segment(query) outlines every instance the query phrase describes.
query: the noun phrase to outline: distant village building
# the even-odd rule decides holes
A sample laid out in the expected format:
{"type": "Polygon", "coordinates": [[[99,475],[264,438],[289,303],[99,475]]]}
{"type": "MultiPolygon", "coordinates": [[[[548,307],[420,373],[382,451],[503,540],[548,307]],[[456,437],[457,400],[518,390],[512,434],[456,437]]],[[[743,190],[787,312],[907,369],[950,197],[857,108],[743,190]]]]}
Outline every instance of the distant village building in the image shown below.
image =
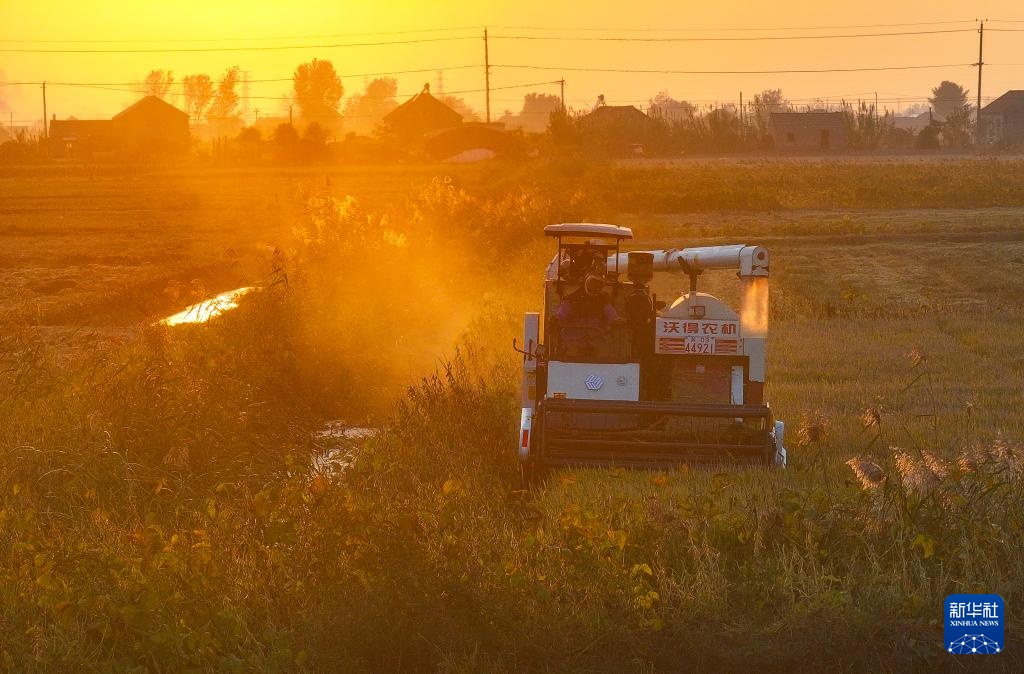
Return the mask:
{"type": "MultiPolygon", "coordinates": [[[[408,155],[422,157],[434,160],[446,160],[460,155],[464,161],[474,158],[486,158],[515,151],[522,146],[522,133],[508,133],[501,123],[482,123],[464,122],[462,116],[433,96],[427,83],[421,92],[387,114],[383,119],[383,131],[382,140],[400,145],[408,155]]],[[[346,148],[338,148],[343,152],[356,152],[357,146],[354,139],[346,148]]]]}
{"type": "Polygon", "coordinates": [[[112,121],[115,125],[120,143],[132,154],[178,154],[187,151],[190,142],[189,115],[156,96],[146,96],[113,117],[112,121]]]}
{"type": "Polygon", "coordinates": [[[981,109],[980,118],[983,133],[989,142],[1005,142],[1009,143],[1024,142],[1024,90],[1010,90],[981,109]]]}
{"type": "Polygon", "coordinates": [[[463,122],[462,116],[430,94],[429,84],[425,84],[422,91],[387,114],[383,119],[387,131],[401,138],[413,139],[429,132],[453,127],[463,122]]]}
{"type": "Polygon", "coordinates": [[[893,124],[896,129],[904,130],[916,134],[933,123],[933,114],[931,110],[927,110],[916,115],[900,116],[893,116],[893,124]]]}
{"type": "Polygon", "coordinates": [[[79,120],[72,117],[65,120],[54,119],[50,122],[49,137],[51,156],[57,158],[81,158],[130,157],[183,154],[188,150],[190,141],[189,118],[187,114],[155,96],[147,96],[133,104],[109,120],[79,120]]]}
{"type": "Polygon", "coordinates": [[[113,157],[118,147],[115,127],[110,120],[80,120],[73,117],[63,120],[51,119],[49,126],[50,155],[56,158],[99,159],[113,157]]]}
{"type": "Polygon", "coordinates": [[[769,126],[775,149],[780,150],[828,150],[846,147],[846,131],[842,112],[812,111],[808,112],[771,112],[769,126]]]}
{"type": "Polygon", "coordinates": [[[625,155],[643,155],[657,128],[657,122],[635,106],[627,105],[621,106],[600,105],[581,119],[581,127],[587,143],[610,154],[625,155]]]}

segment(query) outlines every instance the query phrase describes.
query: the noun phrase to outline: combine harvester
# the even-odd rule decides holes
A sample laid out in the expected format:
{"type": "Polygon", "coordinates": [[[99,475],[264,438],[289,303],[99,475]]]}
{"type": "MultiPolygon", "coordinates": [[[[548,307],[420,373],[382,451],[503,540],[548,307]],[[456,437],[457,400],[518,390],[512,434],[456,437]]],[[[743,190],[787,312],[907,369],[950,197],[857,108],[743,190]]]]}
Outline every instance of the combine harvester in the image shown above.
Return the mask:
{"type": "Polygon", "coordinates": [[[679,464],[786,465],[783,421],[776,421],[763,397],[768,300],[768,252],[764,247],[741,245],[621,252],[622,241],[633,238],[631,229],[612,225],[583,223],[547,225],[544,234],[557,239],[558,250],[545,275],[544,313],[526,313],[522,349],[522,410],[518,452],[525,480],[550,467],[613,466],[663,469],[679,464]],[[697,291],[697,279],[706,270],[735,270],[742,286],[742,306],[739,314],[716,297],[697,291]],[[690,288],[667,307],[648,287],[656,271],[687,275],[690,288]]]}

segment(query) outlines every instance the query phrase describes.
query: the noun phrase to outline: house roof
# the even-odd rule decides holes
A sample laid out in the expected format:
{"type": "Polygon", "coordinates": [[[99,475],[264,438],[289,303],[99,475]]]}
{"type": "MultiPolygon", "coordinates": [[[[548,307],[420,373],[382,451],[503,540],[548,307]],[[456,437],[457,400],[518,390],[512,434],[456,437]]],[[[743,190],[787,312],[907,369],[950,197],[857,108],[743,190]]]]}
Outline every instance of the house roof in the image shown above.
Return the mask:
{"type": "Polygon", "coordinates": [[[429,84],[425,84],[422,91],[390,112],[384,117],[384,121],[392,127],[422,130],[442,128],[454,126],[462,122],[462,116],[430,94],[429,84]]]}
{"type": "Polygon", "coordinates": [[[167,111],[172,111],[188,119],[188,114],[182,111],[156,96],[146,96],[128,107],[117,114],[112,119],[116,120],[153,110],[163,109],[167,111]]]}
{"type": "Polygon", "coordinates": [[[915,115],[903,116],[896,116],[892,117],[895,128],[917,131],[932,124],[933,118],[931,111],[925,111],[915,115]]]}
{"type": "Polygon", "coordinates": [[[987,115],[1000,115],[1009,112],[1019,110],[1024,110],[1024,90],[1010,90],[1005,93],[982,108],[981,113],[987,115]]]}
{"type": "Polygon", "coordinates": [[[637,121],[644,122],[651,121],[651,119],[637,107],[631,105],[617,106],[603,105],[598,107],[586,116],[586,119],[592,123],[606,124],[637,121]]]}
{"type": "Polygon", "coordinates": [[[770,124],[775,130],[785,132],[794,132],[808,130],[845,130],[842,113],[840,112],[813,111],[809,112],[770,112],[770,124]]]}

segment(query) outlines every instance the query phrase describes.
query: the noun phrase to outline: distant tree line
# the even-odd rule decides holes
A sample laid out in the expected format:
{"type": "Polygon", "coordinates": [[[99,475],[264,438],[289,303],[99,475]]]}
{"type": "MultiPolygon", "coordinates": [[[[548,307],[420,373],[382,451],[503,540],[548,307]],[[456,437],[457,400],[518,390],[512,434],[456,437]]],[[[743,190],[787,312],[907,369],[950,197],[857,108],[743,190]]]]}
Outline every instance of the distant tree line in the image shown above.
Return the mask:
{"type": "MultiPolygon", "coordinates": [[[[204,73],[192,73],[177,80],[173,71],[156,69],[149,72],[138,84],[138,94],[179,102],[192,121],[194,137],[212,142],[212,155],[229,155],[248,162],[309,163],[331,160],[327,145],[357,136],[378,140],[387,135],[381,120],[400,104],[397,80],[384,76],[368,81],[362,91],[348,94],[331,61],[315,59],[298,65],[293,74],[291,91],[280,99],[274,111],[264,108],[248,126],[243,119],[240,67],[233,65],[216,78],[204,73]]],[[[621,155],[641,152],[649,156],[674,156],[690,153],[759,151],[772,148],[771,114],[798,110],[779,89],[767,89],[752,96],[742,108],[729,104],[707,110],[662,90],[647,100],[646,113],[620,116],[598,114],[600,108],[608,107],[603,95],[587,110],[567,110],[558,96],[542,93],[527,93],[518,111],[508,109],[496,120],[509,129],[519,129],[530,134],[536,151],[591,156],[621,155]],[[608,117],[610,121],[596,123],[595,119],[608,117]]],[[[975,111],[969,100],[969,91],[954,82],[944,81],[932,89],[929,101],[930,123],[917,131],[898,127],[893,112],[880,113],[872,103],[841,101],[840,106],[847,146],[852,149],[966,149],[973,144],[975,111]]],[[[21,161],[36,155],[31,134],[21,133],[0,150],[0,161],[21,161]]],[[[437,98],[463,116],[464,121],[480,121],[478,114],[460,98],[438,94],[437,98]]]]}

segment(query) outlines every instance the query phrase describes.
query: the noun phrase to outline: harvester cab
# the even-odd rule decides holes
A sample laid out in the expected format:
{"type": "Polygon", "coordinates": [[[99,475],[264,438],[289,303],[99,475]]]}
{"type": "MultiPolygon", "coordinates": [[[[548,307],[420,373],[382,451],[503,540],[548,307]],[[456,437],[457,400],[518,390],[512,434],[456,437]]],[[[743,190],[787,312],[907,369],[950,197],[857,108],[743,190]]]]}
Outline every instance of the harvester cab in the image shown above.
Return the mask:
{"type": "Polygon", "coordinates": [[[540,469],[563,466],[610,466],[664,468],[681,463],[786,465],[783,422],[775,420],[763,397],[768,298],[768,251],[761,246],[737,245],[622,252],[622,244],[633,237],[630,228],[604,224],[581,223],[548,225],[544,234],[557,240],[557,251],[544,276],[544,311],[526,313],[522,349],[521,419],[518,454],[527,480],[540,469]],[[697,290],[698,277],[706,270],[735,270],[741,285],[741,308],[738,312],[717,298],[697,290]],[[669,305],[658,301],[649,285],[658,271],[686,275],[689,288],[669,305]]]}

